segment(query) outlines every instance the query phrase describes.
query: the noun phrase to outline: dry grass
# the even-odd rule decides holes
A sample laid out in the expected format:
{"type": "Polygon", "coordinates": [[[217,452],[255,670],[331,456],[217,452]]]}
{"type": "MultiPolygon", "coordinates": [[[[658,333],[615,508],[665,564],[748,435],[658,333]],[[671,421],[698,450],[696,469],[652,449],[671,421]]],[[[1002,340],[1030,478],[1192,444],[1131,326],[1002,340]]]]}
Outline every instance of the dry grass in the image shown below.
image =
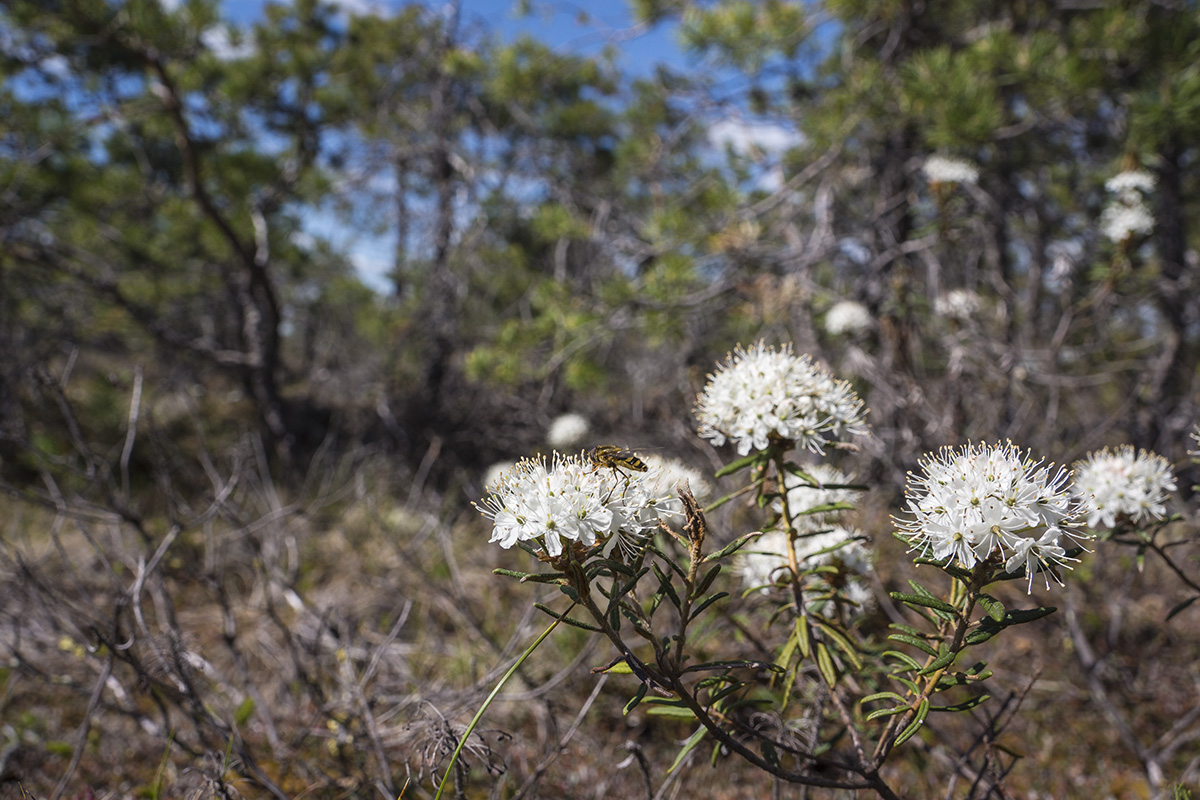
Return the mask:
{"type": "MultiPolygon", "coordinates": [[[[455,740],[500,674],[549,621],[531,602],[556,603],[556,588],[525,585],[491,574],[495,566],[523,567],[525,554],[486,546],[486,525],[463,500],[426,496],[418,509],[398,506],[395,479],[381,462],[361,463],[302,499],[283,499],[250,458],[213,485],[220,500],[175,516],[176,529],[163,518],[131,521],[79,496],[51,509],[29,502],[11,502],[0,552],[0,796],[48,798],[203,797],[429,797],[455,740]]],[[[1200,722],[1200,605],[1163,623],[1167,610],[1187,595],[1182,583],[1152,556],[1139,573],[1128,551],[1102,543],[1061,589],[1026,599],[1022,587],[1004,586],[1000,597],[1010,607],[1057,603],[1059,613],[994,640],[980,652],[994,670],[990,702],[970,715],[942,716],[898,753],[886,775],[906,797],[969,797],[969,768],[961,758],[997,714],[1003,731],[996,743],[1020,755],[1006,783],[1011,797],[1150,797],[1181,780],[1196,789],[1200,722]]],[[[461,785],[464,797],[658,797],[759,798],[775,796],[772,780],[737,759],[699,748],[676,776],[665,774],[690,726],[622,708],[636,687],[631,675],[595,676],[588,668],[609,663],[611,646],[582,631],[561,628],[521,670],[471,741],[461,785]]],[[[878,576],[885,588],[898,589],[913,575],[936,586],[941,575],[928,568],[915,573],[880,512],[867,516],[879,550],[878,576]]],[[[709,628],[708,647],[761,655],[729,619],[760,629],[766,615],[735,594],[709,628]]],[[[1195,529],[1180,525],[1176,534],[1192,541],[1170,552],[1178,564],[1195,574],[1195,529]]],[[[892,609],[886,604],[867,625],[881,632],[892,609]]],[[[779,796],[805,796],[785,786],[779,796]]]]}

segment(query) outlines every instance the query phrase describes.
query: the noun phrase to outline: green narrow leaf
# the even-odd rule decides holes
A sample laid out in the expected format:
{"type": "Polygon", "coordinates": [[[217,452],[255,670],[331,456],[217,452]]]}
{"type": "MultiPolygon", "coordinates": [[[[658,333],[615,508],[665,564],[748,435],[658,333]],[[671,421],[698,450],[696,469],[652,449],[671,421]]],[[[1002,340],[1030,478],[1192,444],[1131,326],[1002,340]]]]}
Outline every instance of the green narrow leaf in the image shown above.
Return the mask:
{"type": "Polygon", "coordinates": [[[900,623],[891,623],[888,627],[897,631],[903,633],[919,638],[925,638],[926,634],[918,629],[917,628],[900,623]]]}
{"type": "Polygon", "coordinates": [[[908,655],[900,651],[892,650],[888,650],[882,653],[882,657],[886,658],[890,657],[902,662],[906,666],[910,669],[916,670],[921,668],[920,663],[908,655]]]}
{"type": "Polygon", "coordinates": [[[954,705],[942,706],[930,706],[930,712],[957,712],[969,710],[978,706],[990,698],[990,695],[983,694],[954,705]]]}
{"type": "Polygon", "coordinates": [[[630,592],[636,585],[640,581],[642,577],[650,571],[650,567],[641,567],[629,581],[622,585],[620,589],[616,594],[618,596],[622,596],[630,592]]]}
{"type": "Polygon", "coordinates": [[[967,634],[964,638],[965,645],[973,646],[981,644],[987,641],[994,636],[1002,629],[998,626],[986,626],[978,629],[967,634]]]}
{"type": "Polygon", "coordinates": [[[691,720],[695,718],[695,714],[689,709],[685,707],[671,706],[651,706],[646,711],[647,715],[671,718],[691,720]]]}
{"type": "Polygon", "coordinates": [[[705,593],[709,588],[722,569],[724,565],[718,564],[712,567],[702,578],[695,588],[691,596],[693,599],[705,593]]]}
{"type": "Polygon", "coordinates": [[[917,581],[912,579],[909,579],[908,583],[915,593],[926,598],[937,599],[936,595],[917,581]]]}
{"type": "Polygon", "coordinates": [[[896,738],[893,746],[897,747],[901,745],[914,735],[920,728],[924,722],[929,710],[929,702],[927,698],[923,698],[919,705],[914,719],[896,738]]]}
{"type": "Polygon", "coordinates": [[[887,639],[911,645],[921,650],[931,656],[938,657],[938,651],[928,643],[920,639],[906,635],[893,633],[888,635],[887,639]]]}
{"type": "Polygon", "coordinates": [[[763,661],[735,660],[728,660],[724,661],[712,662],[690,666],[684,669],[684,673],[717,669],[749,668],[770,670],[770,671],[782,673],[784,669],[773,662],[763,661]]]}
{"type": "Polygon", "coordinates": [[[957,611],[954,606],[940,599],[919,594],[908,594],[897,592],[889,592],[891,598],[907,605],[924,607],[953,615],[957,611]]]}
{"type": "Polygon", "coordinates": [[[857,507],[843,501],[839,501],[816,506],[795,514],[796,517],[815,515],[839,511],[853,511],[857,507]]]}
{"type": "Polygon", "coordinates": [[[714,474],[717,479],[734,473],[750,466],[765,458],[761,452],[757,452],[751,455],[738,459],[723,467],[714,474]]]}
{"type": "Polygon", "coordinates": [[[807,659],[811,657],[811,646],[807,615],[802,615],[796,622],[797,643],[801,654],[803,658],[807,659]]]}
{"type": "Polygon", "coordinates": [[[763,535],[764,531],[756,531],[744,535],[735,540],[725,547],[718,551],[710,554],[706,556],[702,559],[702,563],[707,563],[713,561],[717,561],[727,557],[740,549],[753,539],[763,535]]]}
{"type": "Polygon", "coordinates": [[[865,720],[870,721],[877,719],[901,714],[908,710],[907,704],[893,707],[880,709],[871,712],[865,716],[865,720]]]}
{"type": "Polygon", "coordinates": [[[557,612],[543,604],[535,602],[534,607],[544,612],[563,623],[579,628],[593,632],[601,632],[601,628],[591,624],[580,621],[557,612]]]}
{"type": "Polygon", "coordinates": [[[947,649],[926,667],[917,673],[919,675],[928,675],[933,673],[950,665],[958,654],[947,649]]]}
{"type": "Polygon", "coordinates": [[[685,742],[676,758],[668,769],[667,774],[674,772],[682,763],[689,753],[697,747],[707,734],[707,729],[701,725],[685,742]]]}
{"type": "Polygon", "coordinates": [[[623,713],[626,717],[639,704],[645,696],[648,688],[646,684],[643,683],[638,686],[636,693],[624,707],[623,713]]]}
{"type": "Polygon", "coordinates": [[[1034,621],[1043,618],[1053,613],[1058,609],[1055,607],[1041,607],[1032,609],[1015,610],[1006,614],[1003,624],[1005,627],[1017,624],[1022,624],[1034,621]]]}
{"type": "Polygon", "coordinates": [[[897,693],[890,691],[882,691],[862,698],[858,701],[861,705],[870,702],[881,699],[890,699],[900,703],[906,702],[905,698],[897,693]]]}
{"type": "Polygon", "coordinates": [[[709,606],[714,603],[730,595],[726,592],[719,592],[706,599],[698,606],[691,613],[688,620],[689,622],[693,620],[709,606]]]}
{"type": "Polygon", "coordinates": [[[813,616],[814,623],[820,627],[825,634],[838,648],[857,671],[863,669],[863,661],[855,646],[843,632],[830,622],[819,616],[813,616]]]}
{"type": "Polygon", "coordinates": [[[831,689],[836,687],[837,679],[837,673],[827,647],[823,642],[818,642],[816,647],[817,663],[819,670],[828,685],[831,689]]]}
{"type": "Polygon", "coordinates": [[[997,622],[1003,621],[1006,612],[1002,603],[995,598],[987,594],[981,593],[976,598],[978,604],[983,608],[987,615],[997,622]]]}
{"type": "Polygon", "coordinates": [[[653,564],[653,568],[655,575],[658,579],[661,587],[676,608],[682,610],[680,599],[668,576],[659,568],[657,564],[653,564]]]}
{"type": "Polygon", "coordinates": [[[564,577],[563,573],[529,573],[512,570],[498,568],[493,570],[493,574],[501,575],[518,578],[522,583],[526,582],[545,583],[558,583],[562,581],[564,577]]]}
{"type": "Polygon", "coordinates": [[[823,486],[815,477],[798,466],[789,462],[784,462],[784,469],[794,476],[799,478],[807,483],[809,487],[815,489],[823,486]]]}

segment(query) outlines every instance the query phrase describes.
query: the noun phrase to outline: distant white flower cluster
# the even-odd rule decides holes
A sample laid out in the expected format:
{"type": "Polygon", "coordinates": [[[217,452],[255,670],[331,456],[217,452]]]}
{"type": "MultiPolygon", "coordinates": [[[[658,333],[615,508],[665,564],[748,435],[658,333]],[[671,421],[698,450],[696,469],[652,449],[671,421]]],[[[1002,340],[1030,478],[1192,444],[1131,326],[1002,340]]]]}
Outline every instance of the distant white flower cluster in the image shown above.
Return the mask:
{"type": "Polygon", "coordinates": [[[1132,445],[1124,445],[1113,451],[1106,449],[1090,453],[1087,458],[1074,464],[1075,492],[1085,507],[1088,527],[1113,527],[1121,516],[1138,523],[1165,518],[1168,495],[1177,488],[1172,470],[1165,458],[1142,449],[1135,454],[1132,445]]]}
{"type": "Polygon", "coordinates": [[[1106,190],[1119,197],[1131,192],[1136,192],[1140,195],[1148,194],[1153,190],[1156,184],[1156,176],[1145,170],[1126,170],[1109,179],[1105,184],[1106,190]]]}
{"type": "MultiPolygon", "coordinates": [[[[787,492],[788,509],[793,516],[793,527],[803,532],[814,532],[826,529],[838,523],[846,513],[844,509],[811,513],[814,509],[839,503],[853,505],[861,491],[844,487],[852,483],[852,478],[834,467],[823,463],[803,467],[819,485],[815,486],[796,475],[787,472],[784,482],[787,492]]],[[[782,503],[776,502],[775,509],[782,512],[782,503]]]]}
{"type": "Polygon", "coordinates": [[[1152,174],[1143,170],[1126,170],[1106,181],[1105,188],[1112,196],[1101,214],[1100,231],[1114,243],[1121,243],[1136,235],[1147,235],[1154,227],[1154,218],[1145,198],[1154,188],[1156,181],[1152,174]]]}
{"type": "MultiPolygon", "coordinates": [[[[805,468],[820,485],[815,487],[797,476],[788,474],[785,481],[789,511],[793,514],[793,528],[800,533],[795,542],[797,563],[801,570],[836,563],[844,573],[844,592],[856,605],[870,607],[874,602],[873,596],[861,579],[872,570],[873,553],[864,543],[865,538],[856,530],[841,523],[847,511],[837,510],[808,513],[815,509],[837,503],[853,504],[857,490],[833,487],[849,484],[852,478],[825,463],[805,468]]],[[[764,589],[780,579],[789,565],[787,531],[775,530],[763,535],[739,555],[737,568],[747,589],[764,589]]],[[[776,503],[776,511],[781,510],[781,504],[776,503]]]]}
{"type": "Polygon", "coordinates": [[[908,509],[914,518],[894,521],[915,547],[936,559],[950,558],[968,570],[984,560],[995,559],[1011,572],[1024,566],[1030,591],[1037,570],[1061,583],[1054,570],[1070,560],[1060,542],[1061,537],[1085,537],[1078,529],[1081,507],[1068,490],[1068,471],[1039,463],[1010,443],[991,445],[966,445],[959,448],[945,448],[921,460],[921,475],[910,477],[906,493],[908,509]]]}
{"type": "Polygon", "coordinates": [[[824,323],[825,330],[831,335],[854,334],[869,330],[873,324],[873,318],[869,310],[858,302],[847,300],[842,300],[830,307],[825,316],[824,323]]]}
{"type": "MultiPolygon", "coordinates": [[[[803,570],[838,562],[851,576],[867,575],[872,569],[872,552],[865,546],[863,534],[852,528],[836,526],[818,533],[801,534],[795,541],[797,565],[803,570]]],[[[739,554],[737,568],[747,589],[765,589],[777,582],[789,567],[788,536],[786,531],[774,530],[764,534],[739,554]]]]}
{"type": "Polygon", "coordinates": [[[517,464],[513,461],[506,460],[492,464],[485,472],[483,484],[485,490],[492,493],[500,484],[506,473],[510,472],[517,464]]]}
{"type": "Polygon", "coordinates": [[[976,316],[982,307],[982,301],[978,294],[971,290],[959,288],[951,290],[937,297],[935,301],[935,313],[940,317],[957,319],[965,321],[976,316]]]}
{"type": "Polygon", "coordinates": [[[564,450],[574,447],[582,443],[589,432],[590,428],[588,420],[580,414],[574,413],[567,413],[556,417],[552,422],[547,434],[547,443],[552,449],[564,450]]]}
{"type": "Polygon", "coordinates": [[[939,155],[931,155],[926,160],[922,168],[927,180],[931,184],[945,184],[958,183],[975,185],[978,181],[979,173],[978,167],[966,160],[947,157],[939,155]]]}
{"type": "Polygon", "coordinates": [[[597,470],[583,455],[566,456],[556,453],[549,462],[545,457],[523,459],[489,487],[489,495],[477,509],[495,525],[491,539],[507,549],[520,542],[531,542],[551,558],[559,556],[566,545],[576,544],[587,547],[606,542],[605,552],[610,554],[613,544],[635,546],[653,531],[661,518],[673,514],[668,497],[652,494],[646,482],[647,473],[625,474],[606,469],[597,470]]]}
{"type": "Polygon", "coordinates": [[[813,364],[809,355],[796,356],[789,345],[777,351],[761,342],[745,351],[739,347],[709,378],[709,382],[698,398],[695,413],[699,423],[699,434],[719,447],[729,440],[735,442],[739,455],[747,455],[751,449],[766,450],[772,439],[790,440],[800,447],[820,453],[830,440],[849,434],[866,434],[863,404],[848,382],[834,379],[828,372],[813,364]]]}
{"type": "Polygon", "coordinates": [[[702,500],[711,495],[713,487],[698,470],[693,469],[674,459],[665,458],[656,454],[649,454],[642,458],[648,469],[643,478],[643,487],[650,496],[665,498],[659,506],[679,514],[683,512],[682,504],[677,498],[677,485],[686,485],[697,500],[702,500]]]}

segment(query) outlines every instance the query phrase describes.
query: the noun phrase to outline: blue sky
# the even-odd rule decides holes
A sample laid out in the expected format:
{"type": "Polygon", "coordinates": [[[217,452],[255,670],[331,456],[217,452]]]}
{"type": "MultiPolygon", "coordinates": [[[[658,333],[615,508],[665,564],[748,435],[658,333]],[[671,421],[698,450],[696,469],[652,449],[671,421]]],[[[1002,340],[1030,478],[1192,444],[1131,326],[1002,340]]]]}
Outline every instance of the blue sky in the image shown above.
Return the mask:
{"type": "MultiPolygon", "coordinates": [[[[619,64],[623,71],[646,75],[659,61],[680,67],[687,61],[668,25],[646,28],[637,26],[624,0],[578,0],[574,3],[555,0],[531,0],[529,14],[517,14],[515,0],[461,0],[461,20],[464,25],[481,25],[509,42],[522,34],[528,34],[563,52],[585,55],[598,53],[605,45],[612,43],[617,47],[619,64]]],[[[264,0],[224,0],[223,9],[228,19],[240,24],[247,24],[260,18],[264,0]]],[[[335,4],[357,13],[383,13],[413,4],[414,0],[330,0],[335,4]]],[[[446,7],[446,2],[420,2],[434,9],[446,7]]]]}
{"type": "MultiPolygon", "coordinates": [[[[621,74],[634,77],[651,74],[660,62],[681,71],[690,64],[687,54],[680,48],[672,25],[638,26],[624,0],[579,0],[570,3],[557,0],[530,0],[530,13],[518,14],[516,0],[461,0],[460,23],[466,29],[481,29],[497,34],[507,42],[526,34],[563,53],[585,56],[598,54],[607,46],[613,47],[621,74]]],[[[394,255],[394,234],[378,235],[368,231],[350,228],[332,212],[321,210],[306,214],[305,227],[309,233],[330,239],[334,244],[348,253],[364,283],[385,294],[391,289],[388,275],[394,255]]],[[[798,140],[795,132],[776,124],[731,117],[713,120],[708,133],[715,157],[727,143],[740,153],[751,147],[777,155],[798,140]]],[[[412,4],[413,0],[327,0],[353,13],[386,14],[412,4]]],[[[223,9],[227,19],[239,25],[247,25],[260,18],[264,0],[224,0],[223,9]]],[[[779,182],[775,168],[764,174],[765,187],[779,182]]],[[[446,9],[445,1],[429,1],[422,4],[434,9],[446,9]]]]}

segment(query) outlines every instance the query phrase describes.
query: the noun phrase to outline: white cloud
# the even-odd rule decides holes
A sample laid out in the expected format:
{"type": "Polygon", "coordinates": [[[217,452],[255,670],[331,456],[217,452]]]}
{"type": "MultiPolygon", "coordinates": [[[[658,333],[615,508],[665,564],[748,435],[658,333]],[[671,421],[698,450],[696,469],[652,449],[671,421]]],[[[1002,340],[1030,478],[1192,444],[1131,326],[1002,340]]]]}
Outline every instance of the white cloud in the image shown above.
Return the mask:
{"type": "Polygon", "coordinates": [[[206,29],[201,35],[201,41],[219,59],[224,61],[247,57],[252,54],[253,49],[248,36],[243,36],[240,44],[234,45],[231,38],[229,27],[225,25],[219,25],[206,29]]]}
{"type": "Polygon", "coordinates": [[[391,11],[385,3],[374,0],[327,0],[328,4],[351,16],[364,16],[387,17],[391,16],[391,11]]]}
{"type": "Polygon", "coordinates": [[[751,155],[757,153],[765,155],[777,155],[803,142],[803,136],[799,133],[776,123],[751,122],[737,117],[729,117],[713,123],[708,130],[708,140],[711,145],[720,149],[730,146],[738,155],[751,155]]]}

